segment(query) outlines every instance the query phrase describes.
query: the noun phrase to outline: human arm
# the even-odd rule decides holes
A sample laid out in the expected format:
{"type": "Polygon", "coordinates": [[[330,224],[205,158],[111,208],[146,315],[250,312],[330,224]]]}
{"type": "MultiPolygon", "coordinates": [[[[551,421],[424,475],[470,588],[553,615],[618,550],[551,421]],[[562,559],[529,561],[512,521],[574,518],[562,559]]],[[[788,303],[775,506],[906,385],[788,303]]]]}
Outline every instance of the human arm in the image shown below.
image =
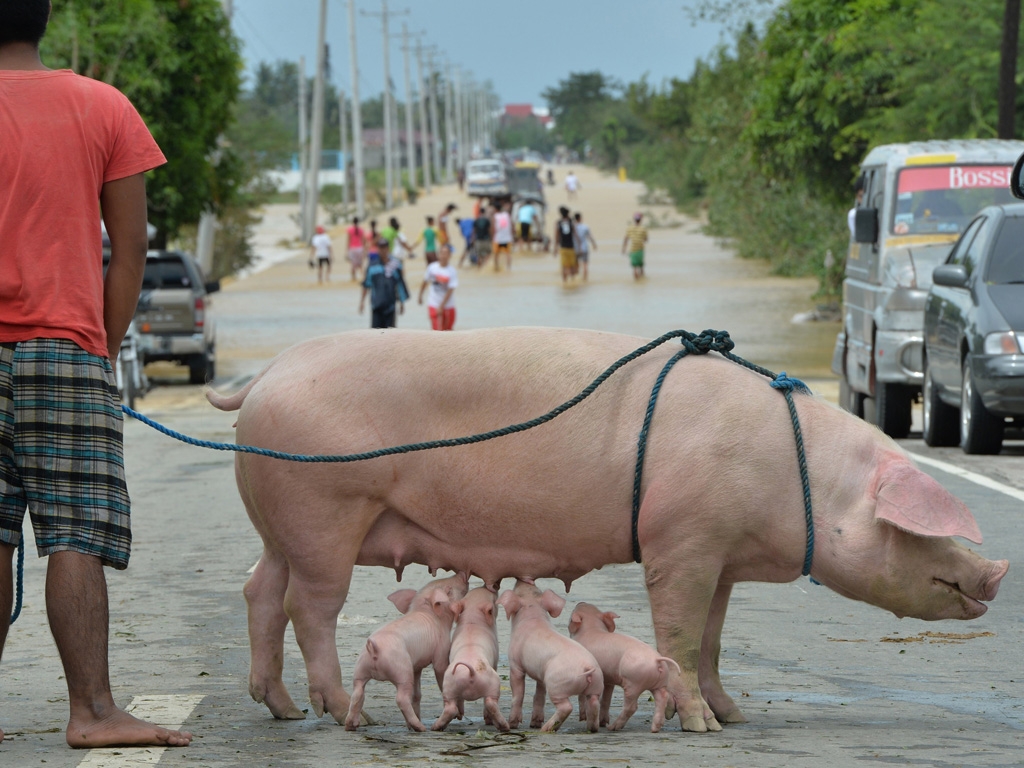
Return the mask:
{"type": "Polygon", "coordinates": [[[148,242],[147,223],[147,211],[144,174],[141,173],[104,183],[100,193],[102,215],[111,245],[110,263],[104,280],[103,299],[103,315],[110,363],[115,362],[123,339],[136,310],[143,279],[148,242]]]}
{"type": "Polygon", "coordinates": [[[429,282],[425,279],[422,283],[418,295],[418,304],[423,305],[423,296],[429,282]]]}
{"type": "Polygon", "coordinates": [[[448,306],[448,302],[454,292],[454,288],[450,287],[446,291],[446,292],[439,306],[439,310],[443,310],[448,306]]]}
{"type": "Polygon", "coordinates": [[[364,284],[362,291],[358,311],[361,315],[363,313],[365,306],[365,300],[369,290],[364,284]]]}
{"type": "Polygon", "coordinates": [[[593,236],[592,232],[588,227],[587,234],[587,238],[592,245],[594,250],[598,250],[598,244],[593,236]]]}

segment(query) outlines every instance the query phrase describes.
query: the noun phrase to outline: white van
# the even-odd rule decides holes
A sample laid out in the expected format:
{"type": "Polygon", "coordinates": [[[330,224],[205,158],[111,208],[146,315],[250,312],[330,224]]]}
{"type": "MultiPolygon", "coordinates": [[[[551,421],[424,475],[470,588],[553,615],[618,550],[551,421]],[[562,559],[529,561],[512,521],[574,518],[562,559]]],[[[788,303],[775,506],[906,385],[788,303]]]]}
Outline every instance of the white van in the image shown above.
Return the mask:
{"type": "Polygon", "coordinates": [[[843,285],[843,326],[837,337],[831,368],[840,378],[840,404],[848,410],[877,424],[886,434],[899,439],[910,431],[912,402],[919,397],[923,380],[923,311],[933,268],[943,262],[959,235],[981,207],[1012,201],[1009,185],[1012,166],[1024,149],[1024,141],[984,140],[941,140],[885,145],[871,149],[861,166],[864,195],[854,211],[855,230],[847,260],[843,285]]]}

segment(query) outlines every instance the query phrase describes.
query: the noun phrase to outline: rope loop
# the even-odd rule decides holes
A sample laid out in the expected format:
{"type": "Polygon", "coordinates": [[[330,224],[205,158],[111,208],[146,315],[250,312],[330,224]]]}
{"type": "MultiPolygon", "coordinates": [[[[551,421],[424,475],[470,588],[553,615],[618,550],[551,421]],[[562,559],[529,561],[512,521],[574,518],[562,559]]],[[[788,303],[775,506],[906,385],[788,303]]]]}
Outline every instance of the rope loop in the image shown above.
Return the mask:
{"type": "Polygon", "coordinates": [[[725,354],[732,351],[735,346],[727,331],[718,331],[711,329],[707,329],[699,334],[695,334],[684,331],[681,340],[682,345],[692,354],[706,354],[713,351],[725,354]]]}
{"type": "Polygon", "coordinates": [[[784,371],[778,374],[773,381],[769,382],[771,387],[784,392],[791,392],[795,391],[806,394],[810,394],[810,389],[801,380],[787,376],[786,372],[784,371]]]}

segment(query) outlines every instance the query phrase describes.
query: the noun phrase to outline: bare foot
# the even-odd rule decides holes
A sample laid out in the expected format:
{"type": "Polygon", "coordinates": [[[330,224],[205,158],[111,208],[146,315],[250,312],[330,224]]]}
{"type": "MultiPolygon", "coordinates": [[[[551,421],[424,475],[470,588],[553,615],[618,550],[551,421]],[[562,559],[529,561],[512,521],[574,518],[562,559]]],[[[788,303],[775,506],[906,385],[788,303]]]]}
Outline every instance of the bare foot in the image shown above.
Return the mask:
{"type": "Polygon", "coordinates": [[[71,748],[83,748],[147,746],[180,747],[189,745],[192,736],[190,732],[171,730],[143,721],[115,707],[107,716],[86,722],[74,717],[70,720],[66,733],[66,741],[71,748]]]}

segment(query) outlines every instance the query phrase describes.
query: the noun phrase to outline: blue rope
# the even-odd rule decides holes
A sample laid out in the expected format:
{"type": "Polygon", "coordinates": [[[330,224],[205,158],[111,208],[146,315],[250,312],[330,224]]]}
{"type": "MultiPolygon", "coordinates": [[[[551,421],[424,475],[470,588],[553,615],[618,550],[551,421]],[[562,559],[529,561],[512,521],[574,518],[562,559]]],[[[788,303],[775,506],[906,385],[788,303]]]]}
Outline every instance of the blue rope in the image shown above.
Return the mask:
{"type": "Polygon", "coordinates": [[[23,597],[23,582],[24,560],[25,545],[24,544],[24,535],[19,540],[17,551],[17,577],[16,600],[13,612],[10,619],[10,624],[13,624],[19,617],[22,609],[23,597]]]}

